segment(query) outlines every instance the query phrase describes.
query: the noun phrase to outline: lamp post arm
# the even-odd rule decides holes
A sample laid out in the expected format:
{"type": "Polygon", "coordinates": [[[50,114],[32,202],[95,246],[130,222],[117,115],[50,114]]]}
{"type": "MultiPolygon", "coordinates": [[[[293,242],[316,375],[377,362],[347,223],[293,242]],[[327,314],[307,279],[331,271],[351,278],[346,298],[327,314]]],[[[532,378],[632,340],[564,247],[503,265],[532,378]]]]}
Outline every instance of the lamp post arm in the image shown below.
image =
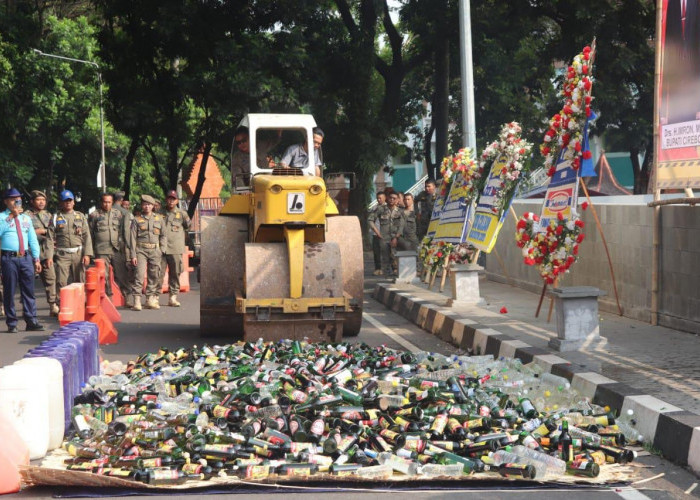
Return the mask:
{"type": "Polygon", "coordinates": [[[97,70],[100,101],[100,118],[101,140],[101,160],[99,172],[99,177],[98,181],[102,188],[102,192],[106,192],[106,172],[105,149],[104,133],[103,98],[103,87],[100,69],[98,64],[92,61],[83,60],[54,54],[47,53],[35,48],[31,50],[39,55],[56,59],[85,64],[93,66],[97,70]]]}

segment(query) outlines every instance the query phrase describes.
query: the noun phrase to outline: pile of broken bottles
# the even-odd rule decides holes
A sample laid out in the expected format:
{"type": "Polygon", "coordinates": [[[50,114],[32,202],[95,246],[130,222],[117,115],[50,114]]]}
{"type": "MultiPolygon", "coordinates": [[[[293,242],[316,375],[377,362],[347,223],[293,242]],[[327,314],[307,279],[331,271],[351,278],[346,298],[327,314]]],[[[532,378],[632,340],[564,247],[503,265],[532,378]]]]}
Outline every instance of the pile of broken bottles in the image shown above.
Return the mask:
{"type": "Polygon", "coordinates": [[[460,477],[476,474],[497,474],[511,478],[555,481],[563,475],[596,477],[607,464],[633,461],[635,453],[624,446],[637,437],[629,422],[616,422],[612,413],[594,405],[571,389],[567,380],[544,372],[536,364],[522,365],[518,359],[495,360],[492,356],[446,356],[428,352],[411,353],[359,343],[327,345],[293,341],[253,342],[148,353],[129,363],[121,375],[92,377],[72,409],[72,432],[63,447],[71,454],[65,468],[166,486],[217,477],[237,477],[248,481],[279,477],[353,476],[366,479],[460,477]]]}

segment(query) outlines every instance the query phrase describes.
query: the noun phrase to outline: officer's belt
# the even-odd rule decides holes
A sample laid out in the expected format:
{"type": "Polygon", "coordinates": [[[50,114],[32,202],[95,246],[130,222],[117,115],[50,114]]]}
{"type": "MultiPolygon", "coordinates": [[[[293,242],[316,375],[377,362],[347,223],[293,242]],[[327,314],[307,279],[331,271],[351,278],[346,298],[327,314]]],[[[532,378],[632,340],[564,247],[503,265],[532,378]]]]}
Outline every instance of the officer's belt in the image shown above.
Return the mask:
{"type": "Polygon", "coordinates": [[[154,243],[137,243],[137,246],[141,248],[152,249],[153,249],[157,248],[158,244],[154,243]]]}
{"type": "Polygon", "coordinates": [[[71,254],[80,252],[82,250],[82,246],[77,246],[79,247],[65,248],[57,248],[57,251],[71,254]]]}

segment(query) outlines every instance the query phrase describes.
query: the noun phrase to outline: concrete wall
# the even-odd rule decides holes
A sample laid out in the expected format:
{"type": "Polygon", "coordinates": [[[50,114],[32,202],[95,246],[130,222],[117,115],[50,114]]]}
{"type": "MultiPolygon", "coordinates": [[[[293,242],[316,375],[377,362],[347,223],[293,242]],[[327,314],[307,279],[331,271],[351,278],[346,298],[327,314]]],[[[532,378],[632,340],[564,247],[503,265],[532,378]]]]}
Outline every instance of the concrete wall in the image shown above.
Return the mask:
{"type": "MultiPolygon", "coordinates": [[[[620,303],[625,316],[646,322],[650,322],[651,286],[652,227],[653,209],[646,206],[650,197],[629,196],[593,199],[605,235],[613,266],[620,303]]],[[[670,206],[661,208],[661,243],[659,295],[659,324],[681,330],[700,333],[700,248],[693,244],[700,238],[700,214],[696,208],[685,206],[670,206]]],[[[607,292],[607,296],[600,298],[600,309],[617,313],[617,308],[608,259],[590,207],[583,214],[585,239],[580,248],[580,258],[560,282],[560,286],[595,286],[607,292]]],[[[515,219],[509,214],[501,231],[495,250],[486,257],[486,269],[490,279],[511,283],[535,292],[542,291],[542,281],[535,267],[526,266],[522,260],[521,250],[514,242],[515,219]]],[[[513,207],[519,218],[526,211],[540,212],[542,200],[534,202],[514,202],[513,207]]]]}

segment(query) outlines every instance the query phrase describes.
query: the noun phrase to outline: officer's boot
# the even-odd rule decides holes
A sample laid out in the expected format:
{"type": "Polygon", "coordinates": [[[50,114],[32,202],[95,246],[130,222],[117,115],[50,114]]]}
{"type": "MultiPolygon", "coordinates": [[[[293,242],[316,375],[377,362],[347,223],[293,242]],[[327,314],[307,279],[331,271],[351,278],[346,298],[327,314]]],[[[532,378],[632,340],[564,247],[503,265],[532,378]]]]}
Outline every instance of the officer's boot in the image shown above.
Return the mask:
{"type": "Polygon", "coordinates": [[[169,298],[169,300],[168,305],[172,307],[180,307],[181,305],[179,301],[177,299],[177,295],[175,294],[171,294],[169,298]]]}
{"type": "Polygon", "coordinates": [[[136,311],[140,311],[142,310],[141,301],[141,297],[142,296],[138,295],[137,296],[133,296],[133,303],[132,310],[136,311]]]}
{"type": "Polygon", "coordinates": [[[58,317],[60,310],[59,306],[54,302],[50,303],[49,302],[50,310],[50,316],[53,316],[58,317]]]}
{"type": "Polygon", "coordinates": [[[127,294],[125,300],[125,304],[127,308],[133,308],[134,304],[134,295],[131,294],[127,294]]]}
{"type": "Polygon", "coordinates": [[[146,307],[150,309],[159,309],[160,307],[157,296],[149,296],[148,299],[146,307]]]}

